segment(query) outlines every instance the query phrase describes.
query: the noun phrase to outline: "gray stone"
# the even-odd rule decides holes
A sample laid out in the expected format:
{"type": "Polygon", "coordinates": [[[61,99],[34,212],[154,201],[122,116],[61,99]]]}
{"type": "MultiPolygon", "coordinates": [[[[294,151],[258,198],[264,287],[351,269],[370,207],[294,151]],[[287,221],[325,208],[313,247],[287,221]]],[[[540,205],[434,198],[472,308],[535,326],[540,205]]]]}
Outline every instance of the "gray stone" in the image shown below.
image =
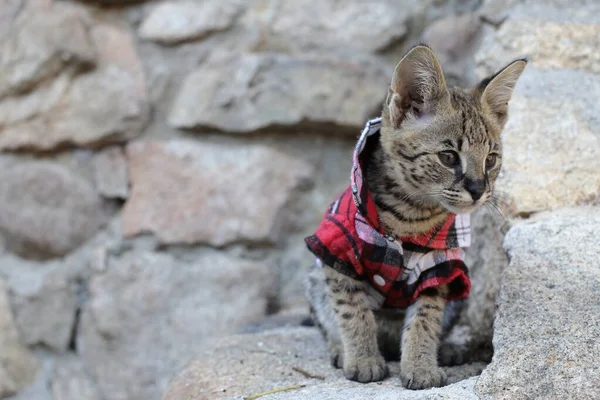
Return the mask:
{"type": "MultiPolygon", "coordinates": [[[[320,1],[301,0],[284,2],[271,1],[266,3],[262,11],[268,25],[268,32],[263,39],[267,49],[279,49],[288,52],[304,53],[315,50],[330,53],[344,53],[349,51],[359,53],[373,53],[386,50],[400,42],[408,35],[410,27],[424,17],[427,8],[432,1],[406,2],[400,4],[392,0],[372,1],[367,4],[360,0],[345,1],[343,4],[333,0],[320,1]]],[[[382,92],[385,94],[385,85],[382,92]]]]}
{"type": "Polygon", "coordinates": [[[481,372],[482,364],[476,364],[459,367],[447,368],[450,380],[454,384],[444,388],[416,392],[402,388],[399,377],[399,366],[398,362],[390,363],[391,377],[380,383],[364,384],[347,381],[340,370],[336,370],[330,365],[324,340],[316,328],[286,328],[257,334],[235,335],[207,343],[205,347],[185,369],[174,378],[164,395],[162,400],[199,400],[223,398],[236,399],[270,390],[297,385],[306,385],[306,388],[269,396],[278,399],[308,398],[317,399],[371,398],[378,399],[427,399],[432,398],[465,399],[477,399],[472,388],[476,380],[462,380],[481,372]],[[308,378],[293,368],[299,368],[311,374],[320,376],[324,379],[308,378]]]}
{"type": "Polygon", "coordinates": [[[98,191],[103,197],[110,198],[118,198],[123,199],[127,198],[129,189],[128,186],[128,176],[127,161],[121,147],[114,146],[101,151],[96,154],[93,161],[94,175],[96,187],[98,191]]]}
{"type": "Polygon", "coordinates": [[[596,3],[580,7],[556,8],[548,4],[537,3],[524,5],[511,12],[509,18],[495,31],[486,38],[482,44],[478,60],[493,69],[515,58],[522,57],[530,57],[532,66],[542,69],[575,68],[596,73],[600,73],[600,55],[596,50],[600,45],[600,27],[597,16],[600,11],[600,4],[596,3]]]}
{"type": "Polygon", "coordinates": [[[77,77],[71,82],[67,75],[62,75],[48,85],[34,92],[0,101],[0,119],[3,123],[0,129],[0,149],[9,150],[49,150],[66,146],[97,146],[101,144],[119,142],[137,136],[145,124],[147,117],[147,106],[137,95],[136,81],[127,71],[111,65],[77,77]]]}
{"type": "Polygon", "coordinates": [[[65,352],[69,346],[74,324],[77,305],[77,300],[75,280],[77,276],[71,268],[62,261],[43,263],[30,262],[8,255],[0,258],[0,274],[5,275],[10,292],[12,308],[15,315],[15,319],[23,340],[28,345],[42,345],[57,352],[65,352]]]}
{"type": "Polygon", "coordinates": [[[126,29],[103,23],[96,23],[84,7],[69,3],[38,0],[29,3],[14,21],[14,35],[8,36],[0,57],[0,150],[25,150],[46,151],[69,146],[93,146],[126,140],[139,134],[147,121],[149,112],[143,70],[137,54],[132,36],[126,29]]]}
{"type": "Polygon", "coordinates": [[[238,57],[208,61],[201,67],[188,75],[174,101],[167,121],[174,127],[185,129],[215,129],[239,133],[275,128],[313,131],[327,129],[329,133],[351,134],[355,136],[366,120],[379,112],[389,81],[389,71],[372,62],[360,63],[325,57],[276,55],[272,54],[248,54],[238,57]]]}
{"type": "Polygon", "coordinates": [[[95,53],[89,35],[90,18],[82,8],[66,3],[50,3],[44,4],[32,3],[12,21],[12,33],[3,45],[0,54],[0,98],[10,95],[25,93],[44,80],[52,79],[62,70],[68,66],[76,71],[93,67],[96,61],[95,53]]]}
{"type": "Polygon", "coordinates": [[[82,363],[80,359],[74,356],[68,356],[57,361],[54,367],[50,383],[53,400],[104,400],[96,385],[85,371],[82,363]]]}
{"type": "Polygon", "coordinates": [[[238,0],[232,1],[214,0],[197,3],[189,1],[179,2],[163,2],[154,7],[139,28],[138,33],[141,38],[168,44],[174,44],[186,41],[200,39],[212,33],[225,30],[231,26],[242,10],[243,3],[238,0]]]}
{"type": "Polygon", "coordinates": [[[16,326],[10,306],[6,285],[3,279],[0,278],[0,347],[2,350],[0,353],[0,398],[11,395],[22,389],[34,381],[38,368],[38,363],[35,357],[24,345],[20,339],[18,330],[16,326]]]}
{"type": "Polygon", "coordinates": [[[477,384],[477,390],[483,399],[515,399],[548,398],[588,399],[600,397],[600,342],[600,268],[598,257],[596,236],[600,223],[600,208],[585,207],[540,214],[533,219],[514,226],[506,235],[505,246],[509,253],[510,263],[504,273],[494,328],[494,360],[483,373],[477,384]]]}
{"type": "Polygon", "coordinates": [[[0,171],[0,232],[5,236],[8,249],[26,258],[42,259],[63,255],[77,247],[93,235],[104,222],[106,217],[101,200],[94,188],[85,180],[72,171],[54,163],[46,161],[32,161],[18,164],[0,171]]]}
{"type": "Polygon", "coordinates": [[[600,25],[589,16],[597,15],[597,5],[588,4],[580,10],[555,8],[548,4],[543,5],[530,3],[511,10],[509,18],[499,29],[488,34],[476,56],[482,76],[490,74],[516,57],[530,56],[531,60],[519,82],[510,103],[509,119],[503,135],[504,148],[503,171],[497,183],[499,189],[515,201],[516,213],[522,215],[563,206],[573,206],[597,202],[600,183],[600,161],[596,150],[600,144],[600,118],[595,110],[600,98],[600,79],[597,73],[598,57],[594,44],[598,37],[600,25]],[[581,88],[585,88],[586,95],[581,97],[581,88]]]}
{"type": "Polygon", "coordinates": [[[264,317],[273,279],[264,263],[236,259],[212,250],[207,250],[188,256],[172,256],[165,253],[153,253],[145,251],[131,251],[119,256],[110,257],[106,271],[93,277],[89,284],[89,300],[83,308],[77,346],[86,368],[99,386],[104,396],[113,400],[148,400],[159,399],[170,377],[182,367],[208,337],[234,332],[251,322],[264,317]]]}
{"type": "Polygon", "coordinates": [[[431,47],[435,52],[443,67],[447,83],[450,86],[472,87],[477,83],[474,55],[481,41],[483,31],[479,13],[468,13],[461,15],[453,15],[436,20],[426,28],[421,37],[422,41],[431,47]]]}
{"type": "Polygon", "coordinates": [[[273,242],[279,235],[282,209],[298,188],[311,179],[314,167],[300,160],[260,144],[221,143],[175,140],[164,142],[155,141],[137,142],[128,145],[127,152],[132,187],[130,197],[123,210],[123,233],[129,236],[151,231],[163,243],[205,243],[218,246],[240,241],[263,242],[273,242]]]}

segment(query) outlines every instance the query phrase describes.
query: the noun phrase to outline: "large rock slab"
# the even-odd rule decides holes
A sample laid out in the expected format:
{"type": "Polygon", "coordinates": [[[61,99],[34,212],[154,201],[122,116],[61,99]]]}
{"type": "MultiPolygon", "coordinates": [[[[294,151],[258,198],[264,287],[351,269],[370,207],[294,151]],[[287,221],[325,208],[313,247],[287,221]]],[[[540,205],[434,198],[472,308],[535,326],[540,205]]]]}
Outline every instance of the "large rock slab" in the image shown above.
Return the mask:
{"type": "Polygon", "coordinates": [[[176,140],[166,142],[150,141],[130,143],[127,148],[131,185],[131,195],[123,210],[123,233],[128,236],[150,231],[163,243],[205,243],[216,246],[242,241],[261,242],[273,241],[277,238],[280,226],[280,214],[286,203],[298,188],[310,180],[313,170],[311,165],[264,145],[256,144],[246,145],[234,142],[221,143],[176,140]]]}
{"type": "Polygon", "coordinates": [[[400,4],[392,0],[372,1],[367,4],[360,0],[346,1],[342,3],[332,0],[315,2],[308,0],[290,2],[267,1],[263,7],[268,15],[268,34],[265,38],[266,45],[292,52],[323,51],[343,53],[349,50],[359,53],[374,53],[386,50],[404,39],[414,25],[418,25],[418,21],[425,18],[426,11],[433,1],[405,2],[400,4]]]}
{"type": "Polygon", "coordinates": [[[23,35],[11,35],[3,49],[0,66],[0,92],[0,149],[46,151],[69,146],[96,146],[111,142],[123,141],[139,134],[148,119],[148,106],[142,68],[135,49],[132,36],[126,29],[101,23],[96,24],[86,9],[73,4],[60,2],[31,2],[15,23],[15,29],[23,30],[23,35]]]}
{"type": "Polygon", "coordinates": [[[0,279],[0,347],[2,350],[0,353],[0,399],[13,394],[27,386],[34,380],[38,370],[38,363],[35,357],[24,345],[20,339],[18,330],[16,326],[10,306],[7,288],[4,280],[0,279]]]}
{"type": "Polygon", "coordinates": [[[389,81],[390,71],[373,62],[356,62],[317,56],[295,56],[268,54],[249,54],[237,57],[213,59],[188,75],[174,101],[168,119],[169,123],[176,128],[205,130],[214,129],[239,133],[250,132],[270,128],[302,130],[328,129],[329,133],[351,133],[354,137],[367,119],[379,112],[389,81]]]}
{"type": "Polygon", "coordinates": [[[85,179],[69,169],[48,161],[31,161],[17,164],[3,169],[0,173],[0,232],[5,237],[7,249],[26,258],[43,259],[64,255],[78,246],[93,235],[105,221],[106,216],[101,199],[94,188],[85,179]]]}
{"type": "Polygon", "coordinates": [[[25,93],[44,80],[53,78],[63,69],[68,66],[76,71],[93,67],[96,61],[96,56],[89,33],[90,21],[89,16],[81,8],[65,3],[41,3],[28,6],[13,20],[8,22],[13,31],[3,45],[0,54],[0,98],[10,95],[25,93]]]}
{"type": "Polygon", "coordinates": [[[105,398],[113,400],[151,400],[160,398],[170,377],[183,366],[208,337],[230,333],[265,315],[273,278],[265,264],[231,257],[218,252],[205,250],[196,254],[178,257],[167,254],[144,251],[132,251],[119,256],[109,257],[106,271],[93,276],[89,284],[89,299],[82,312],[77,348],[83,358],[86,369],[98,384],[105,398]]]}
{"type": "Polygon", "coordinates": [[[269,396],[275,399],[358,399],[371,398],[379,400],[390,399],[423,399],[436,398],[473,400],[478,399],[473,391],[474,379],[463,380],[480,372],[483,365],[477,364],[447,369],[452,385],[446,387],[417,392],[404,389],[400,384],[398,362],[390,363],[391,377],[380,383],[364,384],[347,381],[340,370],[335,369],[330,365],[324,340],[316,328],[284,328],[257,334],[234,335],[209,343],[205,347],[185,369],[174,378],[164,395],[162,400],[203,400],[223,398],[235,399],[266,391],[297,385],[307,385],[304,388],[269,396]],[[307,377],[293,368],[298,368],[324,379],[307,377]]]}
{"type": "Polygon", "coordinates": [[[69,347],[76,318],[77,299],[76,271],[72,269],[63,260],[44,263],[27,261],[11,255],[7,255],[0,258],[0,273],[6,278],[7,286],[10,291],[11,304],[22,339],[28,345],[33,346],[40,345],[57,352],[66,352],[69,347]]]}
{"type": "Polygon", "coordinates": [[[242,4],[239,0],[231,1],[220,1],[208,1],[197,3],[189,1],[179,2],[163,2],[154,7],[142,23],[138,31],[140,38],[167,44],[175,44],[185,41],[200,39],[212,33],[225,30],[231,26],[242,10],[242,4]]]}
{"type": "Polygon", "coordinates": [[[597,202],[600,188],[600,161],[597,150],[600,145],[600,118],[595,110],[600,99],[600,78],[596,67],[600,64],[595,47],[600,26],[593,16],[598,15],[598,6],[588,2],[581,10],[554,8],[549,5],[527,4],[510,11],[508,20],[484,39],[481,50],[477,55],[481,74],[488,74],[515,58],[528,56],[532,59],[519,81],[510,105],[509,119],[504,134],[503,172],[497,183],[499,189],[515,200],[516,213],[523,215],[544,210],[597,202]],[[581,88],[585,88],[585,96],[581,95],[581,88]]]}
{"type": "Polygon", "coordinates": [[[600,341],[600,267],[596,234],[600,226],[600,208],[585,207],[541,214],[532,220],[515,226],[506,235],[505,246],[509,253],[510,263],[505,272],[499,297],[494,330],[494,358],[479,380],[476,388],[483,399],[514,399],[549,398],[588,399],[600,397],[600,341]]]}

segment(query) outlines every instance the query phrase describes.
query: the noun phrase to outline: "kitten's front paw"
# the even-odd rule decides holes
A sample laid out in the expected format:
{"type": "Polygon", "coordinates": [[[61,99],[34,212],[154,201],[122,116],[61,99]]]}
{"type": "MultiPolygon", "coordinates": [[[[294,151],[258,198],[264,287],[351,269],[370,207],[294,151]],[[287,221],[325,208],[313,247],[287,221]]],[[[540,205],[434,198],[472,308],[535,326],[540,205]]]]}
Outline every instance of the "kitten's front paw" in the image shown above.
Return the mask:
{"type": "Polygon", "coordinates": [[[344,374],[347,379],[364,383],[379,381],[383,380],[388,374],[388,368],[384,359],[381,355],[376,357],[348,360],[344,366],[344,374]]]}
{"type": "Polygon", "coordinates": [[[440,368],[436,366],[433,366],[429,368],[405,368],[401,367],[401,379],[402,383],[406,388],[416,390],[442,386],[446,383],[447,377],[445,372],[440,368]]]}

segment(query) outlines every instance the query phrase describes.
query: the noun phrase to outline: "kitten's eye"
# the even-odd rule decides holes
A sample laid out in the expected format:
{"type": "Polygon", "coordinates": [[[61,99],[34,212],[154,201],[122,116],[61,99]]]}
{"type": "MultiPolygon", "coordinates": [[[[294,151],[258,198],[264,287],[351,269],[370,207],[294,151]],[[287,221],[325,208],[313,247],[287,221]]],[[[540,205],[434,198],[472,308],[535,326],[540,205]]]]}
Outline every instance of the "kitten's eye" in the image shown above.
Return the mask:
{"type": "Polygon", "coordinates": [[[486,159],[485,162],[485,168],[488,170],[492,169],[496,164],[497,160],[497,155],[495,154],[489,154],[486,159]]]}
{"type": "Polygon", "coordinates": [[[452,151],[443,151],[437,154],[441,162],[445,165],[449,167],[453,167],[457,165],[460,161],[459,156],[456,152],[452,151]]]}

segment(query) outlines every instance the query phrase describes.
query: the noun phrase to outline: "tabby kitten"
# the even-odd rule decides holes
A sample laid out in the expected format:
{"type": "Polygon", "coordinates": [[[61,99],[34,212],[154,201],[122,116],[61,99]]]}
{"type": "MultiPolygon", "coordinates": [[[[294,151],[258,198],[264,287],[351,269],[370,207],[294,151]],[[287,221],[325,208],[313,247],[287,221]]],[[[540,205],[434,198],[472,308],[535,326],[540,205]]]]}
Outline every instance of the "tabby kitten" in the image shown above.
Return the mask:
{"type": "Polygon", "coordinates": [[[527,62],[518,59],[473,89],[447,88],[440,64],[430,48],[420,45],[411,49],[396,66],[381,117],[368,122],[356,146],[350,186],[330,207],[315,234],[305,239],[309,248],[317,257],[317,264],[310,273],[307,290],[313,318],[325,335],[333,364],[343,370],[347,379],[363,382],[380,381],[388,374],[385,359],[401,359],[401,380],[408,389],[420,389],[444,385],[447,377],[438,364],[438,352],[442,338],[444,312],[453,301],[467,298],[470,287],[468,272],[463,262],[463,248],[470,244],[469,214],[490,199],[502,161],[501,132],[507,120],[508,104],[517,81],[527,62]]]}

